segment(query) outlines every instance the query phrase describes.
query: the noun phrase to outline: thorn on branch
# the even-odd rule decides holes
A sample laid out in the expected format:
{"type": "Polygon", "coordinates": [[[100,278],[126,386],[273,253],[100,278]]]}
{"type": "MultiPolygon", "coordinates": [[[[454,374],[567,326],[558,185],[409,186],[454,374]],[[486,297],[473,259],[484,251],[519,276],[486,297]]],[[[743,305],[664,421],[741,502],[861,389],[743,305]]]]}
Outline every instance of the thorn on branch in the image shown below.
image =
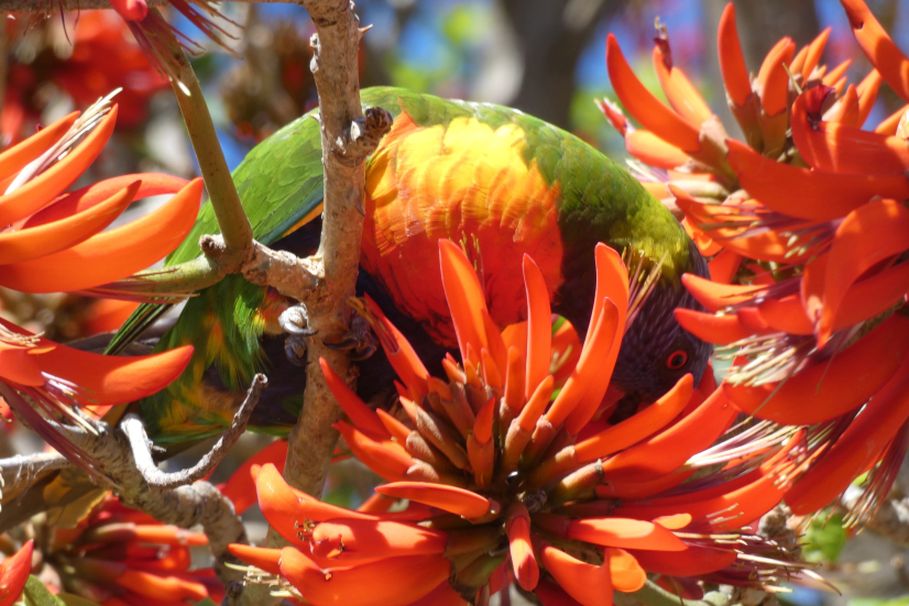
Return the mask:
{"type": "Polygon", "coordinates": [[[121,427],[128,440],[138,469],[150,487],[167,489],[195,482],[203,478],[219,464],[229,449],[244,431],[259,400],[262,392],[267,385],[267,378],[262,374],[256,374],[241,405],[236,412],[229,427],[207,453],[192,467],[176,472],[165,472],[159,469],[153,459],[151,451],[152,444],[148,437],[142,422],[137,416],[131,414],[124,418],[121,427]]]}
{"type": "Polygon", "coordinates": [[[393,121],[392,114],[380,107],[371,107],[366,109],[364,117],[356,119],[351,122],[346,142],[339,142],[338,150],[343,163],[349,166],[356,166],[362,163],[376,148],[384,135],[388,133],[393,121]]]}

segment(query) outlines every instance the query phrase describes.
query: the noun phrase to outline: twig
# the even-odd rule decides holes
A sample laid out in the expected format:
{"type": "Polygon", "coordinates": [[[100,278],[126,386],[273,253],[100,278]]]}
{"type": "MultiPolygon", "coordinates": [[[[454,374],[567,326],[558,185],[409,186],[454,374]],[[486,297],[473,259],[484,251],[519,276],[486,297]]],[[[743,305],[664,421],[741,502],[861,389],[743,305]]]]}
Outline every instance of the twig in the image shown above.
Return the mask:
{"type": "Polygon", "coordinates": [[[256,374],[244,400],[236,412],[229,427],[207,453],[192,467],[176,472],[165,472],[158,468],[151,455],[151,444],[142,421],[136,416],[131,414],[126,416],[120,425],[129,442],[137,467],[145,480],[151,487],[168,489],[194,482],[203,478],[218,465],[230,448],[243,433],[267,383],[266,375],[256,374]]]}
{"type": "Polygon", "coordinates": [[[15,495],[26,491],[45,473],[65,468],[71,465],[67,459],[58,453],[54,452],[46,452],[24,455],[20,454],[0,460],[0,497],[3,493],[15,495]]]}

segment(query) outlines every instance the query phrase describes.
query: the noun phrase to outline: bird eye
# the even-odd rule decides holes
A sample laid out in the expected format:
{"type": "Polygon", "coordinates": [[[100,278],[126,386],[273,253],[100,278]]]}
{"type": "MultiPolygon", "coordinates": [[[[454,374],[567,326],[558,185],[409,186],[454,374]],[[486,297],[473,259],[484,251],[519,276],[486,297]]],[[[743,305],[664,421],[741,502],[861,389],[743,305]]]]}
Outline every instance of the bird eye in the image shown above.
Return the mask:
{"type": "Polygon", "coordinates": [[[666,359],[666,365],[669,370],[677,370],[682,368],[688,363],[688,355],[686,351],[680,349],[672,352],[666,359]]]}

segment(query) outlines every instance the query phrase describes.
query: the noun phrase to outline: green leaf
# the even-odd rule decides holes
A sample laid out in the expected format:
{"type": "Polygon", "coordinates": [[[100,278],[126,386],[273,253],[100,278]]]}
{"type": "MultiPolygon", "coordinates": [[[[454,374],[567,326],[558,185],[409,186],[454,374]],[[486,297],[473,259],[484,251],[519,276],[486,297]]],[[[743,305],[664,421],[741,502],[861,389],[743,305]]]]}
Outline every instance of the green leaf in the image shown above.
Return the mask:
{"type": "Polygon", "coordinates": [[[820,513],[813,518],[809,524],[803,542],[803,555],[808,562],[819,563],[834,563],[838,558],[845,544],[847,536],[843,523],[843,518],[841,514],[835,514],[828,511],[820,513]]]}
{"type": "Polygon", "coordinates": [[[84,597],[70,593],[61,593],[55,596],[67,606],[98,606],[97,602],[95,602],[84,597]]]}
{"type": "Polygon", "coordinates": [[[26,584],[22,595],[23,601],[26,606],[66,606],[65,602],[51,593],[43,583],[36,576],[30,576],[26,584]]]}
{"type": "Polygon", "coordinates": [[[909,595],[904,595],[904,596],[892,598],[850,598],[847,602],[848,606],[909,606],[909,595]]]}

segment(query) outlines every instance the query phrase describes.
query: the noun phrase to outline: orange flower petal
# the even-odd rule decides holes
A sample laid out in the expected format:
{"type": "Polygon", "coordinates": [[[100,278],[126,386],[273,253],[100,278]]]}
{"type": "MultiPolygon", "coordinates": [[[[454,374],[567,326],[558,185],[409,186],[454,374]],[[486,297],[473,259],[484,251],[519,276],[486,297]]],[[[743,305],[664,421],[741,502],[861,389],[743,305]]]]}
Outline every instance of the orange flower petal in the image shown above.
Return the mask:
{"type": "Polygon", "coordinates": [[[832,323],[833,331],[852,326],[864,320],[872,318],[896,305],[909,291],[909,263],[904,262],[853,284],[845,294],[832,323]]]}
{"type": "Polygon", "coordinates": [[[29,180],[13,191],[0,196],[0,225],[7,225],[29,216],[49,203],[77,179],[94,161],[101,152],[114,129],[117,116],[116,104],[109,112],[80,143],[73,148],[65,157],[57,161],[46,170],[29,180]]]}
{"type": "Polygon", "coordinates": [[[625,592],[634,592],[640,590],[647,581],[647,574],[632,554],[622,549],[612,548],[605,548],[604,555],[608,561],[611,579],[615,590],[625,592]]]}
{"type": "Polygon", "coordinates": [[[159,173],[134,173],[110,178],[91,184],[76,191],[64,194],[51,204],[28,218],[22,223],[21,228],[35,227],[64,219],[72,215],[85,211],[106,200],[133,183],[138,183],[138,189],[132,201],[158,195],[176,193],[188,183],[187,179],[159,173]]]}
{"type": "Polygon", "coordinates": [[[220,491],[233,502],[235,512],[240,515],[256,502],[256,487],[251,473],[253,466],[260,466],[270,463],[283,470],[289,443],[285,440],[276,440],[249,458],[238,468],[234,472],[226,483],[220,487],[220,491]]]}
{"type": "Polygon", "coordinates": [[[529,399],[539,383],[548,373],[552,354],[551,349],[552,332],[551,323],[551,313],[548,290],[542,272],[530,256],[526,254],[523,257],[523,272],[527,301],[527,348],[524,396],[529,399]]]}
{"type": "Polygon", "coordinates": [[[731,102],[735,107],[743,107],[752,92],[751,83],[745,62],[735,21],[735,6],[730,2],[725,6],[719,22],[717,38],[719,62],[725,88],[731,102]]]}
{"type": "Polygon", "coordinates": [[[396,374],[407,387],[413,400],[420,401],[426,395],[429,373],[409,341],[385,315],[377,303],[367,295],[364,299],[368,313],[366,318],[371,324],[377,335],[384,352],[396,374]]]}
{"type": "Polygon", "coordinates": [[[738,412],[727,399],[722,389],[717,389],[699,406],[687,415],[656,435],[611,457],[603,462],[604,482],[609,483],[612,474],[618,477],[637,476],[639,480],[656,475],[666,474],[681,466],[692,455],[710,446],[731,424],[738,412]]]}
{"type": "Polygon", "coordinates": [[[15,554],[4,559],[0,564],[0,606],[12,606],[18,599],[22,592],[30,573],[34,541],[29,539],[15,554]]]}
{"type": "Polygon", "coordinates": [[[634,551],[633,555],[648,572],[681,577],[693,577],[719,571],[732,565],[737,558],[736,552],[731,549],[727,550],[691,545],[685,552],[634,551]]]}
{"type": "Polygon", "coordinates": [[[877,99],[878,93],[883,79],[878,70],[872,69],[858,86],[858,99],[859,111],[855,126],[862,127],[869,115],[877,99]]]}
{"type": "Polygon", "coordinates": [[[891,199],[871,201],[851,212],[837,228],[829,254],[822,298],[823,306],[818,327],[820,345],[827,340],[833,331],[833,321],[848,290],[863,274],[877,263],[909,249],[909,210],[901,203],[891,199]]]}
{"type": "Polygon", "coordinates": [[[874,132],[885,135],[895,135],[899,124],[903,116],[909,105],[904,105],[892,113],[875,127],[874,132]]]}
{"type": "Polygon", "coordinates": [[[827,171],[856,174],[904,175],[909,165],[909,147],[901,137],[883,135],[842,124],[829,123],[818,119],[810,106],[812,95],[810,90],[798,97],[793,105],[791,120],[792,136],[795,144],[803,159],[813,167],[827,171]]]}
{"type": "Polygon", "coordinates": [[[546,570],[557,582],[562,589],[577,601],[588,606],[613,606],[613,591],[608,560],[599,566],[579,560],[565,552],[547,544],[541,551],[541,562],[546,570]]]}
{"type": "Polygon", "coordinates": [[[880,455],[903,425],[909,413],[909,358],[905,358],[900,367],[881,390],[874,394],[870,401],[837,439],[797,481],[784,498],[796,515],[806,515],[818,510],[832,501],[850,485],[854,478],[867,469],[880,455]]]}
{"type": "Polygon", "coordinates": [[[737,313],[722,315],[701,312],[684,308],[678,308],[674,310],[675,317],[680,326],[703,341],[719,345],[726,345],[751,336],[752,332],[742,324],[737,313]]]}
{"type": "Polygon", "coordinates": [[[356,427],[371,438],[377,440],[388,439],[389,433],[377,416],[375,411],[366,406],[353,390],[349,388],[342,378],[334,372],[327,360],[320,357],[319,362],[326,384],[334,396],[339,406],[356,427]]]}
{"type": "Polygon", "coordinates": [[[790,68],[793,73],[800,73],[802,77],[802,83],[806,83],[819,63],[829,38],[831,32],[831,28],[827,27],[807,45],[799,53],[802,57],[802,61],[799,63],[799,57],[794,58],[790,68]]]}
{"type": "Polygon", "coordinates": [[[276,549],[257,547],[241,544],[229,544],[228,551],[240,560],[257,567],[271,574],[280,574],[280,569],[279,564],[281,553],[281,549],[276,549]]]}
{"type": "Polygon", "coordinates": [[[68,115],[41,129],[31,136],[0,153],[0,183],[11,178],[30,162],[36,159],[61,138],[70,128],[78,117],[80,112],[73,112],[68,115]]]}
{"type": "Polygon", "coordinates": [[[788,95],[789,75],[784,67],[790,63],[795,52],[795,43],[788,37],[784,37],[775,44],[767,54],[756,77],[756,82],[760,95],[762,106],[766,115],[770,117],[778,115],[788,108],[788,95]]]}
{"type": "Polygon", "coordinates": [[[407,499],[421,503],[456,514],[468,519],[480,518],[495,510],[496,504],[489,499],[469,490],[453,486],[421,482],[401,481],[378,486],[375,490],[381,494],[401,499],[407,499]]]}
{"type": "Polygon", "coordinates": [[[322,522],[313,528],[311,536],[312,548],[311,555],[320,563],[327,566],[347,566],[360,565],[391,557],[442,554],[445,550],[447,537],[445,533],[398,521],[382,520],[343,519],[322,522]]]}
{"type": "Polygon", "coordinates": [[[614,36],[610,33],[607,39],[606,59],[610,82],[627,112],[648,130],[654,132],[658,137],[688,153],[697,152],[700,148],[698,129],[689,123],[654,97],[638,79],[627,62],[614,36]]]}
{"type": "Polygon", "coordinates": [[[661,551],[684,551],[687,547],[684,542],[664,527],[646,520],[609,516],[577,519],[570,522],[566,530],[566,537],[602,546],[661,551]]]}
{"type": "Polygon", "coordinates": [[[483,312],[488,312],[482,287],[473,267],[461,247],[448,240],[439,240],[439,253],[442,281],[458,341],[460,352],[466,361],[469,344],[477,354],[484,348],[488,348],[483,312]]]}
{"type": "Polygon", "coordinates": [[[721,284],[694,274],[685,273],[682,277],[682,283],[695,299],[709,311],[718,311],[727,307],[749,302],[767,289],[763,286],[732,284],[721,284]]]}
{"type": "Polygon", "coordinates": [[[739,178],[741,186],[752,196],[770,209],[790,216],[817,221],[827,221],[841,217],[862,205],[875,196],[902,198],[909,196],[909,182],[904,175],[846,174],[817,169],[810,170],[776,162],[757,153],[747,146],[731,140],[726,142],[729,148],[728,160],[739,178]]]}
{"type": "Polygon", "coordinates": [[[909,101],[909,59],[900,50],[875,17],[863,0],[841,0],[856,39],[863,51],[871,62],[881,73],[883,77],[895,92],[905,99],[909,101]]]}
{"type": "Polygon", "coordinates": [[[671,170],[687,164],[691,159],[686,153],[672,144],[667,142],[649,130],[636,129],[628,131],[625,137],[625,143],[626,151],[632,156],[650,166],[671,170]]]}
{"type": "Polygon", "coordinates": [[[0,284],[25,292],[44,292],[81,290],[128,276],[152,264],[174,249],[188,234],[196,218],[203,186],[201,179],[196,179],[183,188],[164,206],[126,225],[96,235],[66,250],[25,262],[0,266],[0,284]]]}
{"type": "Polygon", "coordinates": [[[830,123],[837,123],[859,128],[861,125],[858,120],[859,116],[859,108],[858,97],[855,85],[849,83],[845,92],[823,116],[824,120],[830,123]]]}
{"type": "Polygon", "coordinates": [[[358,566],[323,568],[303,553],[293,548],[284,548],[280,555],[280,573],[298,589],[306,602],[316,606],[355,604],[362,606],[406,606],[432,591],[450,575],[450,564],[444,556],[409,556],[388,558],[358,566]]]}
{"type": "Polygon", "coordinates": [[[196,602],[210,597],[204,584],[175,576],[166,576],[138,570],[127,569],[115,580],[116,584],[129,590],[140,596],[165,602],[181,602],[188,600],[196,602]]]}
{"type": "Polygon", "coordinates": [[[713,281],[721,283],[731,283],[733,280],[743,260],[741,256],[732,251],[725,250],[715,251],[715,257],[709,261],[709,275],[713,281]]]}
{"type": "Polygon", "coordinates": [[[684,71],[673,65],[668,39],[664,41],[658,39],[652,53],[652,63],[667,99],[672,107],[684,120],[693,125],[700,125],[711,117],[713,113],[698,90],[692,84],[684,71]]]}
{"type": "Polygon", "coordinates": [[[583,463],[612,454],[635,444],[661,430],[680,414],[689,402],[693,391],[693,379],[691,374],[684,374],[671,389],[654,403],[627,419],[577,443],[574,447],[577,461],[583,463]]]}
{"type": "Polygon", "coordinates": [[[784,332],[799,335],[809,335],[814,333],[812,324],[805,312],[799,295],[790,295],[777,299],[768,299],[762,302],[757,306],[757,310],[762,320],[771,330],[784,332]]]}
{"type": "Polygon", "coordinates": [[[394,481],[404,478],[409,467],[413,464],[414,460],[402,445],[390,439],[375,440],[352,426],[342,421],[338,421],[333,425],[340,433],[354,455],[374,472],[386,481],[394,481]]]}
{"type": "Polygon", "coordinates": [[[9,231],[0,233],[0,265],[14,263],[47,255],[69,248],[102,230],[119,216],[132,201],[138,189],[138,183],[134,183],[117,192],[102,202],[83,212],[65,217],[58,221],[35,227],[9,231]]]}
{"type": "Polygon", "coordinates": [[[509,553],[512,564],[512,570],[515,578],[523,589],[531,592],[538,585],[540,576],[539,566],[536,560],[531,539],[529,514],[523,505],[516,505],[516,512],[510,515],[505,525],[506,532],[509,542],[509,553]]]}
{"type": "Polygon", "coordinates": [[[845,350],[836,354],[832,359],[815,362],[781,384],[775,383],[755,387],[724,384],[723,389],[733,403],[743,411],[761,418],[793,425],[807,425],[830,420],[860,405],[875,392],[893,375],[904,356],[909,355],[909,318],[895,314],[845,350]]]}

